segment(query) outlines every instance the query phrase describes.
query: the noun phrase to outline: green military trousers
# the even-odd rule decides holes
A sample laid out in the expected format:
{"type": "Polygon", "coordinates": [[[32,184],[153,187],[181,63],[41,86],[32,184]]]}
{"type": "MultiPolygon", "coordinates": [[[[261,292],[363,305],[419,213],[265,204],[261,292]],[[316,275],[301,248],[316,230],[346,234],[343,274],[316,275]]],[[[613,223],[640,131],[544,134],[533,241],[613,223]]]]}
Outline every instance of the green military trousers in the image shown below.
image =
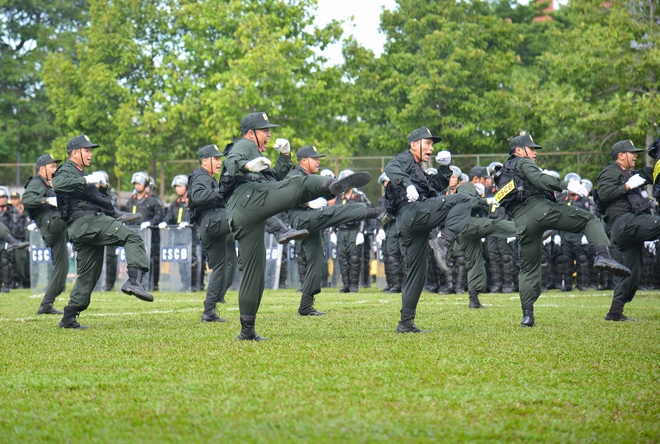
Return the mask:
{"type": "Polygon", "coordinates": [[[201,243],[207,254],[209,267],[212,271],[208,283],[206,297],[204,304],[205,311],[209,311],[216,307],[216,304],[223,301],[227,290],[231,284],[227,278],[227,237],[230,233],[226,212],[225,208],[219,208],[214,210],[205,212],[201,219],[199,229],[201,243]]]}
{"type": "Polygon", "coordinates": [[[513,222],[500,219],[491,219],[471,217],[466,227],[459,235],[456,244],[464,254],[466,266],[468,271],[467,275],[468,289],[482,293],[486,291],[487,287],[487,275],[482,257],[483,249],[481,238],[487,237],[506,238],[511,237],[516,235],[516,227],[513,222]]]}
{"type": "Polygon", "coordinates": [[[651,241],[660,238],[660,216],[655,216],[648,214],[639,214],[627,213],[617,216],[611,225],[611,232],[614,243],[618,246],[623,258],[623,264],[630,269],[632,275],[626,278],[615,276],[615,286],[613,300],[618,300],[627,303],[632,301],[639,286],[642,269],[642,251],[644,247],[644,241],[651,241]]]}
{"type": "Polygon", "coordinates": [[[69,267],[69,260],[67,244],[69,238],[66,225],[57,213],[53,213],[50,218],[42,223],[41,233],[45,243],[51,250],[51,258],[53,266],[45,291],[45,296],[58,296],[65,290],[66,280],[69,267]]]}
{"type": "Polygon", "coordinates": [[[591,246],[609,246],[610,242],[599,219],[589,212],[576,207],[560,205],[540,197],[532,197],[523,204],[515,209],[514,222],[516,226],[519,243],[519,280],[520,298],[522,306],[533,305],[542,292],[542,272],[541,268],[542,238],[545,230],[555,230],[575,233],[583,231],[591,246]]]}
{"type": "Polygon", "coordinates": [[[397,212],[396,218],[398,231],[401,239],[402,253],[406,261],[408,272],[402,290],[402,308],[415,310],[425,283],[428,263],[428,243],[430,231],[439,226],[443,226],[454,233],[460,233],[467,225],[470,219],[472,204],[472,198],[466,194],[460,194],[445,195],[406,204],[397,212]]]}
{"type": "Polygon", "coordinates": [[[286,177],[283,181],[258,183],[252,182],[242,184],[232,193],[227,206],[227,215],[230,228],[238,244],[239,254],[239,268],[243,272],[238,295],[240,315],[256,316],[263,294],[265,283],[266,254],[264,237],[266,220],[279,213],[293,209],[318,197],[329,197],[328,190],[322,186],[328,181],[327,177],[315,175],[286,177]]]}
{"type": "Polygon", "coordinates": [[[366,204],[359,204],[328,206],[318,210],[295,211],[291,219],[291,226],[299,230],[304,229],[309,231],[309,236],[301,241],[302,248],[307,259],[307,267],[302,286],[302,294],[312,296],[321,292],[321,285],[324,267],[327,271],[327,265],[323,251],[321,234],[323,230],[330,227],[363,220],[367,209],[366,204]]]}
{"type": "Polygon", "coordinates": [[[73,219],[68,229],[70,239],[77,254],[77,277],[71,293],[68,305],[79,312],[84,310],[89,306],[91,294],[102,272],[104,252],[107,245],[123,246],[125,251],[127,267],[134,267],[144,272],[149,271],[149,260],[143,240],[138,233],[112,218],[101,213],[96,213],[73,219]]]}

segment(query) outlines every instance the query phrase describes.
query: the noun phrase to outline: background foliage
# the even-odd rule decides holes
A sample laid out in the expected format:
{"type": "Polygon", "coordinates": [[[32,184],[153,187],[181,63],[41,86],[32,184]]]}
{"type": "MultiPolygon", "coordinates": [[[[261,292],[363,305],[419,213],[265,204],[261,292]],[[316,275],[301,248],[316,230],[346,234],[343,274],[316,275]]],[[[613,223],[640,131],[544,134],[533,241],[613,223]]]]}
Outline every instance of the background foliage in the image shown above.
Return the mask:
{"type": "MultiPolygon", "coordinates": [[[[613,142],[629,137],[640,147],[658,137],[658,69],[660,65],[658,0],[619,2],[576,0],[547,17],[543,11],[547,4],[519,5],[512,1],[399,0],[396,9],[381,14],[381,28],[388,40],[379,58],[350,38],[344,45],[345,65],[330,66],[319,52],[342,37],[340,23],[332,22],[322,29],[314,26],[316,0],[126,0],[52,1],[0,1],[0,157],[6,162],[33,160],[46,150],[63,157],[65,141],[82,132],[101,144],[93,166],[126,177],[139,168],[157,176],[157,162],[193,158],[198,148],[211,142],[223,146],[237,133],[241,115],[263,109],[281,126],[274,137],[288,137],[295,148],[310,143],[335,156],[391,155],[405,149],[405,135],[424,124],[443,137],[442,147],[461,155],[506,152],[506,140],[526,130],[548,150],[606,153],[613,142]]],[[[576,168],[571,155],[558,165],[563,174],[576,168]]],[[[595,163],[585,167],[592,176],[602,166],[595,163]]]]}

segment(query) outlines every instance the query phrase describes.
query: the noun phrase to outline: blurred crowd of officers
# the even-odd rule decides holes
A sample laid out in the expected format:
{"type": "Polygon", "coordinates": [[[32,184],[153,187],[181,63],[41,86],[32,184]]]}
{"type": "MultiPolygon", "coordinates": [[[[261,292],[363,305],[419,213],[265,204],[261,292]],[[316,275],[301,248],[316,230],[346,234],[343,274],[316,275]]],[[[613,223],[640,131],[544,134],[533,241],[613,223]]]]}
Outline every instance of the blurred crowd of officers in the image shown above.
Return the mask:
{"type": "MultiPolygon", "coordinates": [[[[2,291],[29,286],[29,257],[25,249],[26,232],[38,228],[52,253],[53,269],[38,314],[64,314],[59,327],[83,329],[76,319],[89,305],[92,291],[106,263],[105,291],[113,291],[117,274],[117,245],[125,248],[128,280],[120,290],[150,303],[159,287],[161,229],[191,229],[193,246],[201,245],[203,255],[181,269],[183,291],[204,290],[204,270],[210,270],[201,322],[226,322],[216,312],[239,268],[243,273],[238,294],[242,329],[238,340],[265,340],[253,330],[264,287],[265,257],[264,232],[271,232],[280,244],[294,244],[302,295],[298,313],[303,316],[325,315],[314,307],[314,299],[331,277],[335,245],[341,280],[339,292],[357,292],[373,283],[372,263],[380,253],[386,277],[385,293],[402,293],[402,310],[397,332],[425,333],[413,323],[422,289],[439,294],[468,293],[469,309],[485,308],[478,296],[484,293],[520,293],[523,316],[521,326],[534,326],[533,304],[542,291],[605,290],[623,287],[606,320],[627,320],[622,309],[638,289],[660,288],[660,264],[654,227],[645,231],[639,267],[626,244],[620,253],[622,235],[634,236],[642,216],[656,217],[658,204],[640,186],[652,184],[659,174],[648,169],[632,176],[637,150],[630,140],[616,143],[611,150],[613,162],[600,173],[601,193],[598,199],[591,181],[571,172],[564,177],[536,166],[536,145],[529,134],[511,139],[508,162],[473,166],[467,175],[451,163],[451,153],[441,150],[435,157],[437,168],[423,168],[431,158],[434,143],[441,140],[423,126],[408,135],[408,150],[393,158],[378,179],[384,194],[374,206],[358,188],[369,182],[369,174],[345,169],[335,179],[333,171],[319,168],[322,156],[313,145],[297,151],[298,165],[293,165],[289,141],[277,138],[274,149],[280,153],[275,165],[261,154],[267,147],[273,125],[265,113],[250,113],[241,120],[241,134],[221,151],[216,145],[207,145],[198,151],[199,168],[187,175],[176,175],[171,184],[177,196],[167,209],[153,191],[156,184],[146,172],[136,172],[131,179],[134,190],[123,211],[104,171],[86,172],[97,144],[82,134],[67,142],[68,159],[61,165],[47,153],[37,160],[38,174],[28,180],[23,197],[0,186],[0,220],[10,233],[0,232],[6,242],[0,253],[2,291]],[[52,307],[54,299],[64,291],[68,264],[68,241],[77,253],[77,278],[64,313],[52,307]],[[611,233],[614,219],[631,212],[637,218],[628,222],[634,232],[611,233]],[[140,231],[151,231],[148,253],[140,231]]],[[[280,270],[279,288],[286,288],[286,256],[280,270]]]]}

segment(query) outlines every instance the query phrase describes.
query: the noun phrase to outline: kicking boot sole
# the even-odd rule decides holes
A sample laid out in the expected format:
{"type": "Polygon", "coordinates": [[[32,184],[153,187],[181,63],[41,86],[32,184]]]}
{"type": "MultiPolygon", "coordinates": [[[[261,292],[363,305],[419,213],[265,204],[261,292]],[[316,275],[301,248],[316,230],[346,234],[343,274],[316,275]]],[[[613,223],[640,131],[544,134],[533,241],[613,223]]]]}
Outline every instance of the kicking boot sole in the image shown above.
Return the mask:
{"type": "Polygon", "coordinates": [[[609,262],[599,263],[598,260],[594,264],[595,269],[604,271],[608,271],[617,276],[624,277],[629,277],[631,274],[630,270],[626,267],[617,263],[617,265],[612,264],[615,261],[609,262]]]}
{"type": "Polygon", "coordinates": [[[334,195],[339,195],[353,188],[357,188],[361,187],[365,185],[370,182],[371,177],[368,172],[356,172],[333,183],[329,188],[330,192],[334,195]]]}
{"type": "Polygon", "coordinates": [[[153,296],[150,294],[146,292],[141,292],[137,290],[134,290],[131,286],[127,287],[126,285],[120,290],[125,294],[133,296],[141,300],[148,302],[153,302],[154,300],[153,296]]]}
{"type": "Polygon", "coordinates": [[[310,231],[302,229],[304,230],[292,230],[291,234],[277,239],[278,243],[284,245],[291,241],[292,240],[302,240],[308,237],[309,236],[309,232],[310,231]]]}

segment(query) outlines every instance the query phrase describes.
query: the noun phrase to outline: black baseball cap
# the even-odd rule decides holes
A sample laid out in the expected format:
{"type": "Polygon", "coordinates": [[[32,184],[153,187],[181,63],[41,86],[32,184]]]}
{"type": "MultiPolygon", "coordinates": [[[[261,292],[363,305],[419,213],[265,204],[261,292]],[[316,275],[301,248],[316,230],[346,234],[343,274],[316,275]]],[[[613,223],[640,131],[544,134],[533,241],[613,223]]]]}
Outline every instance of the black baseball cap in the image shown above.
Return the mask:
{"type": "Polygon", "coordinates": [[[619,153],[631,152],[636,153],[642,152],[645,150],[636,148],[631,140],[627,139],[628,140],[623,140],[615,143],[611,148],[610,154],[613,156],[617,155],[619,153]]]}
{"type": "Polygon", "coordinates": [[[217,146],[213,144],[205,146],[199,150],[198,154],[198,158],[200,161],[205,158],[214,157],[219,157],[224,156],[224,154],[220,152],[217,146]]]}
{"type": "Polygon", "coordinates": [[[303,158],[316,158],[325,157],[325,154],[319,154],[315,146],[305,146],[298,150],[296,154],[296,155],[299,160],[303,158]]]}
{"type": "Polygon", "coordinates": [[[441,141],[441,137],[433,136],[428,128],[426,126],[413,130],[408,137],[408,142],[409,144],[416,141],[423,139],[431,139],[435,143],[441,141]]]}
{"type": "Polygon", "coordinates": [[[519,136],[512,138],[509,144],[509,151],[513,151],[518,147],[531,147],[537,149],[542,149],[542,146],[535,144],[533,140],[531,135],[528,134],[519,136]]]}
{"type": "Polygon", "coordinates": [[[274,124],[270,123],[268,116],[265,112],[254,112],[256,113],[251,113],[243,117],[240,122],[240,131],[244,133],[250,130],[264,129],[267,128],[279,127],[279,125],[274,124]]]}
{"type": "Polygon", "coordinates": [[[15,191],[11,193],[10,198],[21,198],[21,194],[15,191]]]}
{"type": "Polygon", "coordinates": [[[51,154],[46,154],[41,156],[37,159],[36,164],[37,168],[47,165],[54,162],[55,163],[59,163],[62,161],[60,160],[55,160],[51,154]]]}
{"type": "Polygon", "coordinates": [[[471,178],[473,177],[490,178],[490,175],[489,175],[486,167],[478,166],[473,166],[469,173],[469,177],[471,178]]]}
{"type": "Polygon", "coordinates": [[[68,141],[66,145],[66,149],[67,153],[71,153],[74,150],[82,148],[95,148],[100,146],[91,142],[87,135],[80,135],[74,137],[68,141]]]}

